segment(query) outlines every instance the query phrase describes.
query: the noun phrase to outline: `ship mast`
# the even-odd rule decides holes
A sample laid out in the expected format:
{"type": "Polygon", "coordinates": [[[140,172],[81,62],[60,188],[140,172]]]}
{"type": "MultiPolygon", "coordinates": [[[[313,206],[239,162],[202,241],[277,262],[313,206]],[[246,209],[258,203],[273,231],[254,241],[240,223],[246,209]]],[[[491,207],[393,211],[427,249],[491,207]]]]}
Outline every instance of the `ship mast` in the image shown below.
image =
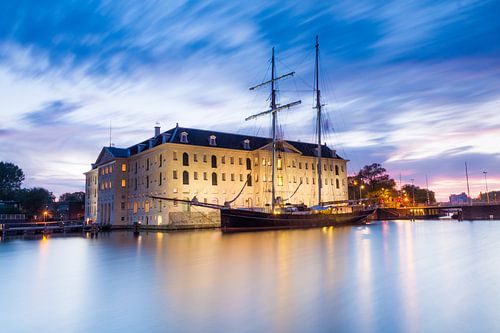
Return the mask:
{"type": "Polygon", "coordinates": [[[321,170],[321,120],[321,105],[319,85],[319,48],[318,35],[316,35],[316,41],[315,48],[316,52],[315,71],[315,81],[316,103],[315,107],[317,112],[317,142],[318,158],[317,162],[318,182],[318,205],[321,205],[321,191],[322,187],[321,170]]]}
{"type": "Polygon", "coordinates": [[[276,202],[275,181],[275,174],[276,166],[275,168],[276,152],[276,136],[277,114],[278,111],[292,107],[301,103],[301,100],[297,101],[278,107],[276,101],[276,81],[289,76],[293,76],[296,72],[293,72],[277,77],[276,76],[274,46],[272,49],[271,68],[272,66],[271,75],[271,80],[262,83],[256,86],[249,88],[249,90],[253,90],[257,88],[261,87],[267,84],[271,83],[271,97],[270,110],[265,111],[248,117],[245,119],[246,121],[257,118],[257,117],[271,113],[272,117],[272,200],[271,204],[272,208],[272,212],[274,212],[276,202]]]}

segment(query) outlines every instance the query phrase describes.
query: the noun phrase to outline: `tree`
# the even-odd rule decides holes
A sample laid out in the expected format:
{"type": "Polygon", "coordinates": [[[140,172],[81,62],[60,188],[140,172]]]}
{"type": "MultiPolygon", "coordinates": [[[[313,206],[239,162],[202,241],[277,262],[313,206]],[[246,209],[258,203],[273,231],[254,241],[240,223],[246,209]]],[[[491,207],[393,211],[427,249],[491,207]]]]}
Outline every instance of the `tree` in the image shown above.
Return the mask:
{"type": "Polygon", "coordinates": [[[61,202],[84,202],[85,200],[85,192],[83,192],[79,191],[81,192],[65,193],[60,195],[58,201],[61,202]]]}
{"type": "Polygon", "coordinates": [[[0,162],[0,199],[10,199],[11,193],[16,190],[20,189],[21,185],[25,178],[23,171],[16,165],[12,163],[6,162],[0,162]]]}
{"type": "Polygon", "coordinates": [[[433,191],[428,191],[427,189],[423,189],[417,186],[416,186],[409,184],[405,184],[402,188],[403,192],[403,196],[409,199],[404,203],[408,204],[412,204],[413,202],[413,195],[415,195],[415,202],[416,204],[421,203],[427,203],[428,197],[427,193],[428,195],[429,193],[429,203],[436,203],[435,194],[433,191]]]}
{"type": "Polygon", "coordinates": [[[19,201],[23,212],[28,215],[40,215],[42,211],[48,208],[55,200],[55,196],[45,188],[35,187],[30,189],[21,189],[16,191],[16,201],[19,201]]]}
{"type": "Polygon", "coordinates": [[[360,183],[366,184],[368,193],[372,192],[376,192],[383,189],[388,189],[393,190],[396,185],[395,181],[387,174],[386,169],[377,163],[372,163],[374,164],[364,166],[358,173],[356,177],[360,183]]]}

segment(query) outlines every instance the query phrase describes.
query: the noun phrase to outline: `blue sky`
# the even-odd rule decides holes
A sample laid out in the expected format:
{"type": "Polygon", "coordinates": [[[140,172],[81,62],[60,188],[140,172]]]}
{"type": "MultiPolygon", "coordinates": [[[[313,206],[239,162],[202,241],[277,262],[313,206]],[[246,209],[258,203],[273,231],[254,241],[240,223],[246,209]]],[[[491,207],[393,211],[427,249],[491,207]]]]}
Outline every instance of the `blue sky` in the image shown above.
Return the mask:
{"type": "Polygon", "coordinates": [[[179,125],[262,135],[269,134],[269,118],[244,123],[243,118],[267,108],[268,91],[249,92],[248,88],[265,78],[271,47],[276,46],[278,72],[296,71],[298,76],[280,83],[280,98],[283,103],[299,98],[304,101],[301,106],[279,116],[285,139],[313,140],[314,114],[311,89],[313,76],[315,33],[320,35],[322,88],[325,101],[327,143],[349,160],[351,173],[371,162],[381,162],[396,179],[401,173],[404,184],[412,178],[422,187],[428,174],[430,188],[438,193],[438,199],[446,199],[450,192],[464,192],[464,161],[469,164],[473,195],[484,190],[483,170],[488,171],[489,189],[500,189],[500,1],[337,1],[333,2],[233,1],[49,1],[20,0],[0,2],[0,159],[16,163],[26,171],[26,186],[44,186],[58,194],[83,189],[83,172],[88,170],[101,148],[109,143],[109,124],[112,120],[112,140],[116,146],[128,146],[151,136],[157,121],[164,130],[179,125]]]}

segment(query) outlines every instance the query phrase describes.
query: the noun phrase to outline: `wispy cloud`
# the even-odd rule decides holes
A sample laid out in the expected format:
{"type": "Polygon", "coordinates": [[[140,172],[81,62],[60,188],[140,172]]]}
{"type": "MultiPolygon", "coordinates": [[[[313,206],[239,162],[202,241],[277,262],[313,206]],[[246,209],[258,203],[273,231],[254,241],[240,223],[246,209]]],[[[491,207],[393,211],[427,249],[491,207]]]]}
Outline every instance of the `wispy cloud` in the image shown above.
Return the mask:
{"type": "Polygon", "coordinates": [[[266,71],[271,46],[276,46],[279,71],[296,70],[297,77],[282,84],[281,102],[301,98],[304,105],[279,116],[285,138],[311,140],[314,124],[311,95],[314,35],[320,34],[322,69],[322,92],[325,102],[325,125],[331,131],[324,138],[351,162],[351,171],[374,161],[384,163],[392,173],[415,179],[422,185],[426,174],[431,174],[432,185],[446,196],[459,188],[449,182],[461,182],[463,161],[467,160],[479,170],[489,169],[493,178],[500,178],[495,169],[500,151],[496,143],[500,129],[500,22],[495,15],[500,9],[498,1],[430,1],[382,3],[370,1],[303,2],[287,3],[280,1],[208,1],[198,2],[174,1],[54,1],[47,3],[31,0],[20,2],[0,2],[0,139],[9,141],[9,145],[0,145],[0,159],[15,161],[26,170],[28,184],[48,186],[57,193],[83,186],[83,173],[109,139],[109,121],[113,120],[113,142],[120,146],[130,145],[151,135],[153,124],[158,121],[165,127],[180,124],[267,135],[267,118],[244,124],[244,117],[268,107],[268,91],[249,93],[247,87],[261,81],[266,71]]]}

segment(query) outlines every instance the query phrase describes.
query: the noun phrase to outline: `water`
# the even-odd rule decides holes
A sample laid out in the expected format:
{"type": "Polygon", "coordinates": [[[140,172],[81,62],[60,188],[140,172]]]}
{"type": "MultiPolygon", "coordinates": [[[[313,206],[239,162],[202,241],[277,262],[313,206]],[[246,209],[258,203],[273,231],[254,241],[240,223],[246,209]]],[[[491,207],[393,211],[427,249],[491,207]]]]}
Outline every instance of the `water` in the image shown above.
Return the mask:
{"type": "Polygon", "coordinates": [[[500,221],[457,222],[451,221],[433,221],[419,222],[397,221],[393,222],[378,222],[370,226],[248,233],[222,235],[218,230],[187,232],[142,234],[139,238],[128,232],[117,232],[94,239],[73,237],[32,240],[8,240],[0,243],[0,332],[308,332],[500,332],[500,221]]]}

